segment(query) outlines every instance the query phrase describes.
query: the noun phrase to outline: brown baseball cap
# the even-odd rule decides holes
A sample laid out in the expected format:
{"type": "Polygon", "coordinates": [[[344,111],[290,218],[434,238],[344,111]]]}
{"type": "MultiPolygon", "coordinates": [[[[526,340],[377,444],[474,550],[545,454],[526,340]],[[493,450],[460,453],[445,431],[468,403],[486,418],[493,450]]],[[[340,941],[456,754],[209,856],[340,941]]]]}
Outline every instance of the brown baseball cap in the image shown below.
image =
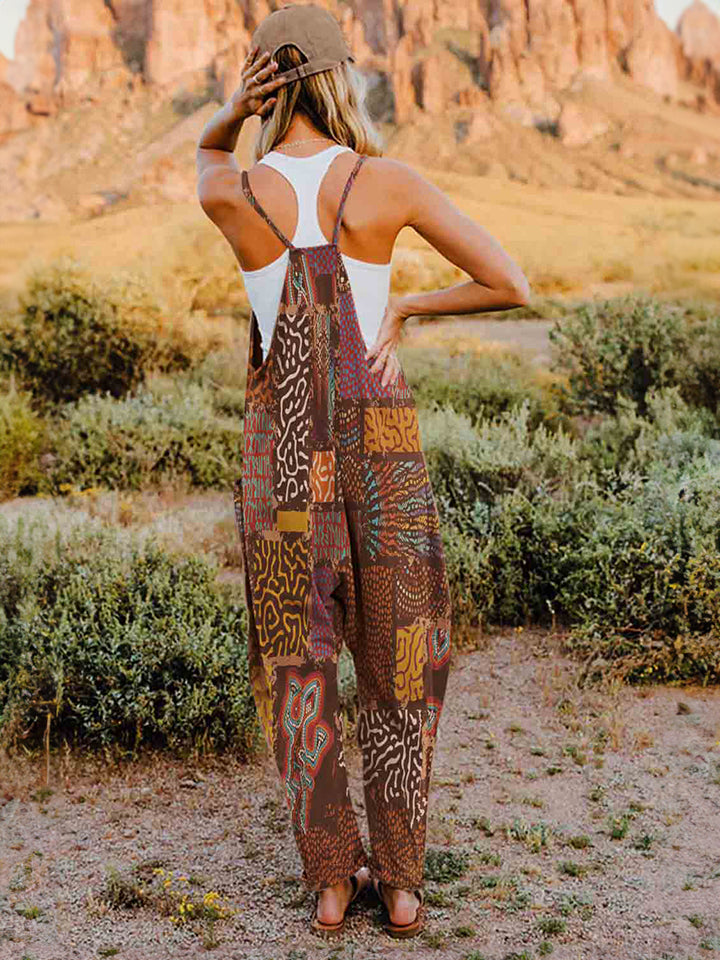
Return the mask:
{"type": "Polygon", "coordinates": [[[281,8],[268,16],[259,24],[252,38],[252,46],[259,46],[259,54],[268,52],[273,59],[282,47],[292,45],[298,48],[307,59],[306,63],[276,76],[272,79],[282,78],[288,82],[332,69],[345,61],[354,59],[337,20],[326,10],[314,4],[293,4],[281,8]]]}

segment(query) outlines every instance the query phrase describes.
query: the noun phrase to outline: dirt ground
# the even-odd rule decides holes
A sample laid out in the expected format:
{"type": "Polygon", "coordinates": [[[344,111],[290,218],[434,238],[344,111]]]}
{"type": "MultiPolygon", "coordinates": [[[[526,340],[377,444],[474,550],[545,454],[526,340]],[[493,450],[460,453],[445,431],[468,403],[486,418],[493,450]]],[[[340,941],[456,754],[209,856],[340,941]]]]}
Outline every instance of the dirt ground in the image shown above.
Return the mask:
{"type": "MultiPolygon", "coordinates": [[[[354,908],[343,940],[333,945],[313,937],[308,926],[315,898],[299,884],[300,867],[279,780],[267,755],[246,766],[227,759],[189,763],[157,756],[122,767],[53,753],[47,790],[45,757],[3,759],[0,775],[0,960],[64,960],[116,956],[121,960],[160,960],[211,955],[222,960],[357,960],[404,957],[485,960],[528,960],[551,955],[555,960],[698,960],[720,949],[720,690],[713,688],[629,687],[579,688],[576,664],[560,654],[557,639],[543,632],[508,630],[488,637],[482,651],[456,654],[440,729],[428,827],[428,848],[451,854],[426,883],[428,923],[421,938],[401,943],[382,933],[380,908],[370,899],[354,908]],[[210,924],[173,922],[158,893],[167,878],[170,890],[192,890],[195,902],[214,891],[233,913],[210,924]],[[147,894],[133,905],[131,893],[143,882],[147,894]]],[[[347,748],[357,811],[363,817],[360,760],[353,741],[347,748]]]]}

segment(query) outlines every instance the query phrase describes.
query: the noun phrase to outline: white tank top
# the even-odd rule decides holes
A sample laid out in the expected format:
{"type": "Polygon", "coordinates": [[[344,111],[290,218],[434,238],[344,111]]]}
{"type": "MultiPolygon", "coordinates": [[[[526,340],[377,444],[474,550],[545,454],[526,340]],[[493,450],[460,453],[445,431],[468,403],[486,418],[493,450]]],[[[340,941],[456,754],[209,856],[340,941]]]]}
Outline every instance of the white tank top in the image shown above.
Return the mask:
{"type": "MultiPolygon", "coordinates": [[[[317,201],[323,179],[335,157],[350,148],[336,145],[309,157],[294,157],[273,150],[258,161],[271,167],[285,177],[295,191],[298,207],[298,223],[292,242],[297,247],[328,245],[329,241],[323,234],[317,217],[317,201]]],[[[360,329],[367,349],[375,342],[388,301],[390,289],[391,263],[379,264],[360,260],[341,254],[346,268],[357,312],[360,329]]],[[[270,343],[278,313],[290,252],[286,249],[281,256],[264,267],[251,271],[241,270],[251,307],[256,315],[264,352],[270,343]]]]}

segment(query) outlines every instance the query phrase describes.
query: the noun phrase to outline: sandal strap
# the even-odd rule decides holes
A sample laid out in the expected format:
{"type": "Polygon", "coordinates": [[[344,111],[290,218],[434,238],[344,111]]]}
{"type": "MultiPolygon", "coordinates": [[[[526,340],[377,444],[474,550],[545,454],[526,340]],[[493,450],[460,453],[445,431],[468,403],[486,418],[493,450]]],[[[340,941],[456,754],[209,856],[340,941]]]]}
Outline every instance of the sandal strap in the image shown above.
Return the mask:
{"type": "Polygon", "coordinates": [[[352,886],[352,893],[351,897],[350,902],[351,903],[356,899],[359,893],[360,889],[359,882],[355,874],[351,874],[349,878],[352,886]]]}

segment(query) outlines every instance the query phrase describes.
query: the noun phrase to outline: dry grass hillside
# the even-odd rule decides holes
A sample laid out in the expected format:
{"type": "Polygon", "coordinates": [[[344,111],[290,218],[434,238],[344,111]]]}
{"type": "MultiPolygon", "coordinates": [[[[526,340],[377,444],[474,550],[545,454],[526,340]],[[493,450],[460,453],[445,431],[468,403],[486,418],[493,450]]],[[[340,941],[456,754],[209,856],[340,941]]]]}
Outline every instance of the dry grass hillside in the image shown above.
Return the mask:
{"type": "MultiPolygon", "coordinates": [[[[496,112],[490,136],[468,135],[471,113],[424,121],[401,129],[386,128],[388,152],[420,168],[468,213],[488,228],[524,267],[537,297],[605,296],[640,288],[660,296],[720,298],[720,117],[700,114],[620,79],[612,85],[588,79],[566,97],[594,116],[604,115],[608,130],[584,146],[569,147],[551,132],[523,126],[496,112]]],[[[247,306],[239,270],[226,243],[202,212],[195,198],[194,145],[217,103],[187,104],[141,87],[133,91],[114,91],[100,104],[83,104],[0,145],[7,215],[0,225],[0,295],[7,304],[22,287],[29,270],[64,253],[82,259],[98,275],[129,268],[147,274],[167,303],[168,313],[196,325],[208,318],[219,331],[230,317],[245,314],[247,306]],[[36,219],[26,220],[27,204],[36,204],[36,219]]],[[[394,289],[430,287],[455,281],[460,275],[414,234],[403,235],[395,256],[394,289]]],[[[242,135],[238,155],[247,162],[254,133],[250,123],[242,135]]]]}

